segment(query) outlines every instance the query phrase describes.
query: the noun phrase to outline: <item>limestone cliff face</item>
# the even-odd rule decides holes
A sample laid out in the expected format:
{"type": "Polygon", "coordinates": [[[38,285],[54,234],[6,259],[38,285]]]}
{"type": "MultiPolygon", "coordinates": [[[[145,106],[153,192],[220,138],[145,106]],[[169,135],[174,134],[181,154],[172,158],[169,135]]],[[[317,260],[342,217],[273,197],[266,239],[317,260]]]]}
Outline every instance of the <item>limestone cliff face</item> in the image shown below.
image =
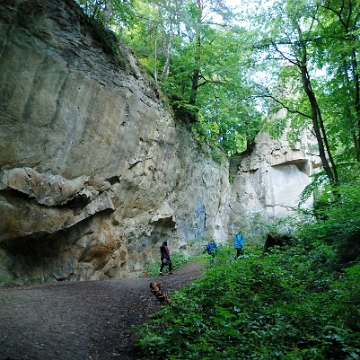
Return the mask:
{"type": "Polygon", "coordinates": [[[119,277],[141,270],[145,262],[158,258],[160,244],[166,239],[172,251],[185,247],[188,242],[209,235],[220,241],[227,238],[229,188],[227,163],[220,164],[204,156],[198,149],[189,132],[175,123],[172,115],[157,98],[149,82],[143,77],[130,53],[122,48],[120,61],[106,48],[96,32],[79,10],[70,0],[5,0],[0,3],[0,284],[12,282],[44,282],[64,280],[83,280],[119,277]]]}
{"type": "MultiPolygon", "coordinates": [[[[240,228],[250,229],[260,235],[263,230],[259,223],[292,215],[297,211],[301,193],[311,180],[310,176],[317,167],[321,166],[321,161],[318,155],[316,140],[309,131],[304,131],[296,144],[290,146],[285,133],[279,140],[272,140],[267,133],[261,133],[256,137],[254,150],[250,154],[234,159],[236,168],[234,172],[233,181],[231,187],[231,196],[229,200],[229,232],[233,233],[240,228]]],[[[302,207],[309,207],[312,203],[311,197],[302,207]]],[[[284,116],[283,111],[276,116],[284,116]]]]}

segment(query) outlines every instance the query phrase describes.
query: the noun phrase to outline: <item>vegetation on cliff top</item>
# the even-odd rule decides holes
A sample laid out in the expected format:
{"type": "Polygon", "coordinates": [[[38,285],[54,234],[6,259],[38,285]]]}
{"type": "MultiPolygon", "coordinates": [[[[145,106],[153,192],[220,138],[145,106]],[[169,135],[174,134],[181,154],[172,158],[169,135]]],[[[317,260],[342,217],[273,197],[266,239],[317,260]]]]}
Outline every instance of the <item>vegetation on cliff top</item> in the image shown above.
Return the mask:
{"type": "Polygon", "coordinates": [[[332,0],[296,1],[292,0],[256,1],[242,1],[241,5],[232,8],[223,0],[161,0],[157,1],[137,0],[122,1],[118,0],[77,0],[87,14],[115,32],[134,52],[151,77],[157,89],[165,93],[182,121],[190,122],[199,141],[220,147],[229,155],[242,152],[251,144],[259,131],[265,130],[277,137],[288,123],[282,119],[269,119],[269,115],[281,109],[286,109],[292,130],[289,134],[289,141],[294,144],[302,130],[311,126],[317,139],[324,170],[330,182],[338,182],[338,170],[336,165],[345,161],[358,162],[360,158],[360,85],[358,71],[359,17],[359,0],[346,0],[339,2],[332,0]]]}

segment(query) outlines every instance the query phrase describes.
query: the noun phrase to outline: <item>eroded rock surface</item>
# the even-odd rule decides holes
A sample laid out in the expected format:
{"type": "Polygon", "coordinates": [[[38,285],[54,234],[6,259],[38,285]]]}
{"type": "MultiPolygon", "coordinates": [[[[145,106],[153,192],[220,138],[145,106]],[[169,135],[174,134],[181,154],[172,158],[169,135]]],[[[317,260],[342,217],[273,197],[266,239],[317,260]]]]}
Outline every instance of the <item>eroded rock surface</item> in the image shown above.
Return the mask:
{"type": "Polygon", "coordinates": [[[142,75],[132,54],[119,44],[115,44],[120,53],[104,47],[104,35],[93,27],[73,2],[56,0],[44,1],[1,1],[0,8],[0,278],[0,283],[99,279],[122,276],[141,271],[145,262],[158,258],[159,246],[165,238],[173,251],[186,247],[187,242],[209,235],[221,240],[227,237],[225,205],[228,198],[228,172],[226,163],[220,164],[204,156],[197,146],[188,130],[175,122],[171,113],[159,100],[150,83],[142,75]]]}
{"type": "MultiPolygon", "coordinates": [[[[244,156],[239,156],[235,161],[236,168],[232,184],[231,195],[229,202],[229,231],[233,233],[244,226],[254,230],[259,229],[258,233],[262,233],[261,223],[267,221],[292,215],[297,211],[301,193],[311,181],[310,176],[321,164],[317,149],[316,142],[309,131],[304,131],[296,145],[290,146],[285,133],[280,140],[272,140],[269,135],[265,133],[258,134],[255,140],[255,146],[251,154],[244,156]]],[[[313,203],[311,197],[301,206],[308,207],[313,203]]]]}

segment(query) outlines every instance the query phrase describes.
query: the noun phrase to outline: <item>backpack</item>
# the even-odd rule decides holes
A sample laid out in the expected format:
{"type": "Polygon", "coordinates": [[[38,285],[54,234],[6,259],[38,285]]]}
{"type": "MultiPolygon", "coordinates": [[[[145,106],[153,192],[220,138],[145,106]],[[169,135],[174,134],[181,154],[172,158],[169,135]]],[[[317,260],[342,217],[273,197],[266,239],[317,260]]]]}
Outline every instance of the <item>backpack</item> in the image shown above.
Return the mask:
{"type": "Polygon", "coordinates": [[[241,234],[238,234],[236,237],[235,242],[235,246],[233,247],[237,248],[241,248],[240,249],[244,247],[244,242],[243,238],[241,234]]]}
{"type": "Polygon", "coordinates": [[[210,242],[209,244],[208,242],[207,248],[208,254],[211,254],[217,247],[217,246],[214,242],[210,242]]]}

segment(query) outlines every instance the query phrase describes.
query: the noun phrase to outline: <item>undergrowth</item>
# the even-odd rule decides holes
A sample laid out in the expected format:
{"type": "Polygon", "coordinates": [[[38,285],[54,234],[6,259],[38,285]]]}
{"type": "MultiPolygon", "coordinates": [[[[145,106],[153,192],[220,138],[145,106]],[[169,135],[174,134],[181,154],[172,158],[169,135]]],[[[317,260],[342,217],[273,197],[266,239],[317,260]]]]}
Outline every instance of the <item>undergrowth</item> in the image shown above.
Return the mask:
{"type": "Polygon", "coordinates": [[[244,255],[237,259],[234,258],[234,250],[229,246],[222,246],[218,249],[215,264],[204,271],[204,276],[172,295],[172,306],[164,306],[161,311],[154,316],[150,322],[137,328],[138,336],[138,349],[150,358],[175,360],[192,359],[210,360],[231,359],[300,359],[360,359],[360,286],[359,281],[360,265],[356,264],[342,273],[329,271],[332,251],[329,246],[323,244],[310,247],[299,244],[285,249],[274,248],[270,253],[262,254],[262,248],[248,246],[244,255]]]}
{"type": "Polygon", "coordinates": [[[241,227],[246,233],[245,254],[236,259],[234,249],[229,245],[219,246],[213,263],[204,270],[204,275],[171,296],[172,305],[163,307],[148,323],[136,328],[138,336],[137,348],[148,359],[182,360],[186,359],[213,360],[263,360],[360,360],[360,203],[360,174],[357,173],[356,180],[351,179],[340,186],[327,185],[317,197],[312,209],[302,210],[303,219],[294,225],[288,218],[278,226],[292,241],[281,247],[273,247],[264,254],[263,245],[257,244],[254,238],[276,230],[276,224],[268,223],[263,233],[256,228],[258,222],[248,219],[249,227],[241,227]]]}

